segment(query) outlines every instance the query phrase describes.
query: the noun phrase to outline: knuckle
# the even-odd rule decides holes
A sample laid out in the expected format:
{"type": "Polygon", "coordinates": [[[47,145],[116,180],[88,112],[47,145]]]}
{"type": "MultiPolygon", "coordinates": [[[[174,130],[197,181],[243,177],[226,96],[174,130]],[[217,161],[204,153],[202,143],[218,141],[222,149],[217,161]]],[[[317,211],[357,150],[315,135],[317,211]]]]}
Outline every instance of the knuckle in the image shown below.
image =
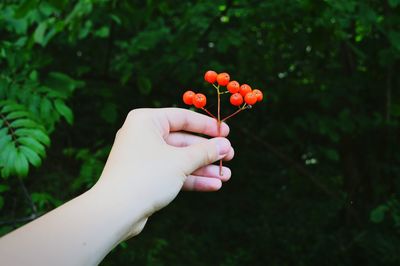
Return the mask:
{"type": "Polygon", "coordinates": [[[205,160],[204,164],[206,165],[212,163],[216,160],[216,154],[215,150],[211,149],[205,145],[204,144],[203,150],[204,148],[204,152],[206,156],[205,155],[205,160]]]}
{"type": "Polygon", "coordinates": [[[130,111],[129,112],[126,119],[126,123],[129,124],[133,123],[133,121],[144,119],[145,119],[147,113],[146,109],[142,108],[138,108],[140,109],[134,109],[130,111]]]}

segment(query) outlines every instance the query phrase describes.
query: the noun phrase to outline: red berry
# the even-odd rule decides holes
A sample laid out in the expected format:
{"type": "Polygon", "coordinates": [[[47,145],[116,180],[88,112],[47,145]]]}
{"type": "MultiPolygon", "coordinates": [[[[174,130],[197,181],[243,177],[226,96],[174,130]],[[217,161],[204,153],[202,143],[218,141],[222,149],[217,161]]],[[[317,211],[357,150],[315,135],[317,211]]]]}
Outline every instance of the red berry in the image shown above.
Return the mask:
{"type": "Polygon", "coordinates": [[[230,81],[230,77],[228,73],[221,73],[217,75],[217,80],[218,84],[222,86],[226,86],[229,82],[230,81]]]}
{"type": "Polygon", "coordinates": [[[205,81],[209,83],[215,83],[217,80],[217,73],[214,71],[210,70],[206,72],[204,76],[205,81]]]}
{"type": "Polygon", "coordinates": [[[240,88],[239,93],[244,97],[245,97],[247,93],[251,92],[252,90],[250,86],[246,84],[244,84],[240,86],[240,88]]]}
{"type": "Polygon", "coordinates": [[[194,95],[193,99],[193,103],[196,108],[203,108],[206,104],[206,96],[204,94],[198,93],[194,95]]]}
{"type": "Polygon", "coordinates": [[[263,98],[263,94],[260,90],[256,89],[252,91],[254,92],[253,93],[257,96],[257,100],[258,102],[262,101],[263,98]]]}
{"type": "Polygon", "coordinates": [[[231,93],[233,94],[238,92],[240,88],[240,86],[238,82],[236,81],[230,81],[227,86],[227,90],[231,93]]]}
{"type": "Polygon", "coordinates": [[[247,104],[250,105],[254,105],[257,101],[257,97],[255,93],[251,92],[250,92],[246,94],[244,99],[247,104]]]}
{"type": "Polygon", "coordinates": [[[192,91],[189,90],[187,91],[183,94],[183,102],[188,105],[192,105],[193,103],[193,99],[195,95],[196,94],[192,91]]]}
{"type": "Polygon", "coordinates": [[[239,93],[235,93],[231,95],[230,99],[230,103],[235,106],[240,106],[243,102],[243,98],[241,94],[239,93]]]}

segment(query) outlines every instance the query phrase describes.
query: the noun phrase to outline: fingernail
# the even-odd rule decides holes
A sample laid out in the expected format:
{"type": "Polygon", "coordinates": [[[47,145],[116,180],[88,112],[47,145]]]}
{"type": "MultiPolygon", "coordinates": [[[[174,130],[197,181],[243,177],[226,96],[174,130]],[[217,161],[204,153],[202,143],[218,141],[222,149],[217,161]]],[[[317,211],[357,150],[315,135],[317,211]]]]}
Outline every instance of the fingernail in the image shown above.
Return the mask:
{"type": "Polygon", "coordinates": [[[220,139],[216,139],[216,143],[217,151],[220,156],[222,155],[226,155],[229,152],[230,148],[230,143],[227,139],[221,138],[220,139]]]}

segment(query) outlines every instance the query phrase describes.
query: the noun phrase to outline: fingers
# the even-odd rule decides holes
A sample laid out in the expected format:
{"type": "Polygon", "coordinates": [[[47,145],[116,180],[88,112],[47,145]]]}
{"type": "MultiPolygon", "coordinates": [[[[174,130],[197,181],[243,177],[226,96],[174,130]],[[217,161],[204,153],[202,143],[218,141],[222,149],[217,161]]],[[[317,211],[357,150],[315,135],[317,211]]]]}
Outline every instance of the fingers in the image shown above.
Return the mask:
{"type": "MultiPolygon", "coordinates": [[[[198,136],[187,133],[181,132],[172,132],[166,137],[165,141],[170,145],[177,147],[185,147],[198,143],[207,141],[209,139],[202,137],[198,136]]],[[[234,156],[234,148],[233,150],[232,146],[227,154],[223,159],[224,161],[228,161],[232,159],[234,156]]]]}
{"type": "Polygon", "coordinates": [[[209,140],[206,138],[195,135],[182,132],[171,132],[165,139],[166,142],[170,145],[177,147],[184,147],[189,146],[193,144],[209,140]]]}
{"type": "Polygon", "coordinates": [[[197,176],[202,176],[210,178],[217,178],[221,180],[223,182],[225,182],[229,180],[231,176],[231,170],[227,167],[223,166],[222,169],[222,174],[220,177],[220,172],[219,165],[209,165],[200,168],[193,172],[192,175],[197,176]]]}
{"type": "Polygon", "coordinates": [[[209,192],[218,190],[222,187],[222,183],[220,179],[215,178],[211,178],[199,176],[195,176],[189,175],[186,179],[182,188],[182,190],[191,191],[209,192]]]}
{"type": "Polygon", "coordinates": [[[232,149],[230,142],[225,138],[218,137],[204,141],[179,149],[178,152],[180,152],[182,167],[186,175],[190,174],[194,171],[199,168],[210,164],[216,161],[228,156],[232,149]]]}
{"type": "Polygon", "coordinates": [[[164,129],[168,132],[187,131],[206,135],[214,137],[221,136],[226,137],[229,133],[229,128],[226,123],[222,123],[220,133],[218,129],[218,124],[215,119],[202,114],[191,111],[186,109],[174,108],[164,108],[160,110],[160,115],[164,117],[164,121],[162,121],[164,129]]]}
{"type": "Polygon", "coordinates": [[[212,191],[216,191],[220,189],[222,185],[222,182],[225,182],[229,180],[231,176],[231,170],[227,167],[222,167],[222,176],[220,176],[219,166],[215,165],[209,165],[202,167],[193,172],[193,174],[187,177],[181,190],[192,191],[207,192],[212,191]]]}

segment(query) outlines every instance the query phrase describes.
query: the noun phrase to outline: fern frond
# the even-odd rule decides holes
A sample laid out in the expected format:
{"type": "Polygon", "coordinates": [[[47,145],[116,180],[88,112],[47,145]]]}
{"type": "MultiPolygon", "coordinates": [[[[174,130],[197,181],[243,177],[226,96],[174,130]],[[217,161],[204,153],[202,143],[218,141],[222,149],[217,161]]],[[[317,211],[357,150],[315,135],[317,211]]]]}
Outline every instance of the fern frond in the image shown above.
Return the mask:
{"type": "Polygon", "coordinates": [[[24,176],[28,174],[30,165],[37,167],[41,165],[42,161],[46,154],[45,148],[50,145],[50,139],[43,126],[38,123],[30,114],[26,107],[12,100],[0,101],[0,163],[1,175],[4,179],[11,175],[24,176]]]}

